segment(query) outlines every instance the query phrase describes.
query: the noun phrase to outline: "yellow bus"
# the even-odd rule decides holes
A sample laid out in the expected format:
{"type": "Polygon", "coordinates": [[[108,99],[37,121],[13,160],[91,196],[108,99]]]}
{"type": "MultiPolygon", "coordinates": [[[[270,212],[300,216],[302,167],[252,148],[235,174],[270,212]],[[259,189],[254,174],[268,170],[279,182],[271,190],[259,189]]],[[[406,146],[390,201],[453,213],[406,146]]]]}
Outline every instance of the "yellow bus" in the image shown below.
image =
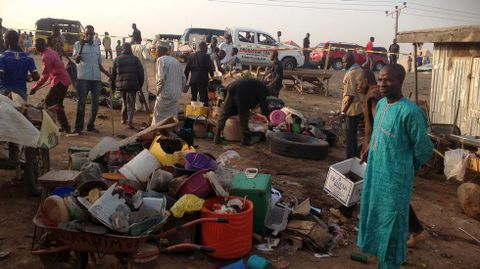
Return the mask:
{"type": "Polygon", "coordinates": [[[60,28],[61,34],[65,39],[64,50],[67,55],[71,55],[73,51],[73,46],[75,42],[80,40],[83,36],[84,28],[79,21],[62,19],[48,18],[43,18],[36,21],[35,30],[34,41],[38,38],[43,38],[46,42],[48,37],[52,34],[52,27],[56,25],[60,28]]]}

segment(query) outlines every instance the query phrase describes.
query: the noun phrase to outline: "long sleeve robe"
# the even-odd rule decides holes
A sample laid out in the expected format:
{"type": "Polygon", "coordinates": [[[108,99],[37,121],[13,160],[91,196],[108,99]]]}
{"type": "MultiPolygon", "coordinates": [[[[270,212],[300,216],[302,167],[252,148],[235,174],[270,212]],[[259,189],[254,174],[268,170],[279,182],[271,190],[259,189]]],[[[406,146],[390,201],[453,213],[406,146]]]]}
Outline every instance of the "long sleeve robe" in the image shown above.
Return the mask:
{"type": "Polygon", "coordinates": [[[397,268],[405,261],[406,253],[406,243],[408,236],[408,214],[415,171],[431,157],[433,149],[432,143],[428,136],[425,114],[414,104],[404,97],[395,103],[388,104],[385,97],[378,102],[374,123],[373,133],[371,139],[367,166],[362,193],[359,232],[357,244],[364,252],[378,257],[380,265],[391,264],[395,267],[383,266],[379,268],[397,268]]]}

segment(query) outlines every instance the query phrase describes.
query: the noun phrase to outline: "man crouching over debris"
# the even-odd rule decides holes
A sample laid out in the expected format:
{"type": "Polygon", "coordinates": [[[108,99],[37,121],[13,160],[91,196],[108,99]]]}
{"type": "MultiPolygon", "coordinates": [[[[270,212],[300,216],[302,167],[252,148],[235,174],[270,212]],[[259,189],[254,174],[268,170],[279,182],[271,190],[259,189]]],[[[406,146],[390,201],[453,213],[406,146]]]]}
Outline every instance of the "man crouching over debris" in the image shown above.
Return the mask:
{"type": "Polygon", "coordinates": [[[248,126],[250,111],[258,105],[260,106],[262,114],[266,116],[268,115],[268,107],[266,98],[269,94],[268,88],[266,86],[262,81],[251,78],[242,78],[228,85],[227,90],[227,94],[217,126],[217,132],[214,138],[214,142],[217,144],[221,144],[221,134],[225,126],[226,121],[230,117],[238,114],[240,119],[240,123],[243,136],[241,143],[243,145],[250,145],[251,133],[248,126]]]}

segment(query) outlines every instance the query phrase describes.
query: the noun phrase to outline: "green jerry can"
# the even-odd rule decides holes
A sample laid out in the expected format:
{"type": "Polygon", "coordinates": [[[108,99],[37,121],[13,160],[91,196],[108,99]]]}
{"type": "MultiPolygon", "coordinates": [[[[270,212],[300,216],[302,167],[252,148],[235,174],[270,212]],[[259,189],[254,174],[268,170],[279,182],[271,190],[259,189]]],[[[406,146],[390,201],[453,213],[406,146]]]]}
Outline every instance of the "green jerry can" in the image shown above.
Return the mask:
{"type": "Polygon", "coordinates": [[[249,168],[242,172],[234,175],[231,186],[230,193],[232,196],[245,197],[254,203],[254,209],[253,232],[264,236],[266,228],[264,223],[271,200],[271,175],[267,174],[259,174],[257,168],[249,168]]]}

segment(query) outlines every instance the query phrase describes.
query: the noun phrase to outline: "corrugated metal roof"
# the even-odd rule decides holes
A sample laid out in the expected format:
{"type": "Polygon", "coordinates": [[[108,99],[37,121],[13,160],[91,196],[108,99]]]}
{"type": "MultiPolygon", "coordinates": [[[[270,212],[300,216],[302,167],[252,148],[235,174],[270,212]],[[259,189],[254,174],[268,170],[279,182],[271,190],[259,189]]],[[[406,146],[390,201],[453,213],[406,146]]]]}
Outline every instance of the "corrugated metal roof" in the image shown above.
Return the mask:
{"type": "Polygon", "coordinates": [[[466,57],[449,57],[446,51],[450,48],[446,45],[436,44],[434,51],[434,66],[432,74],[432,79],[430,99],[430,116],[432,123],[437,123],[454,124],[456,111],[459,110],[457,122],[462,134],[467,135],[480,135],[480,58],[466,57]]]}
{"type": "Polygon", "coordinates": [[[480,42],[480,25],[469,25],[467,26],[462,26],[443,28],[437,28],[427,29],[408,31],[402,31],[398,33],[397,38],[397,42],[402,43],[417,43],[421,42],[426,43],[468,42],[480,42]]]}

